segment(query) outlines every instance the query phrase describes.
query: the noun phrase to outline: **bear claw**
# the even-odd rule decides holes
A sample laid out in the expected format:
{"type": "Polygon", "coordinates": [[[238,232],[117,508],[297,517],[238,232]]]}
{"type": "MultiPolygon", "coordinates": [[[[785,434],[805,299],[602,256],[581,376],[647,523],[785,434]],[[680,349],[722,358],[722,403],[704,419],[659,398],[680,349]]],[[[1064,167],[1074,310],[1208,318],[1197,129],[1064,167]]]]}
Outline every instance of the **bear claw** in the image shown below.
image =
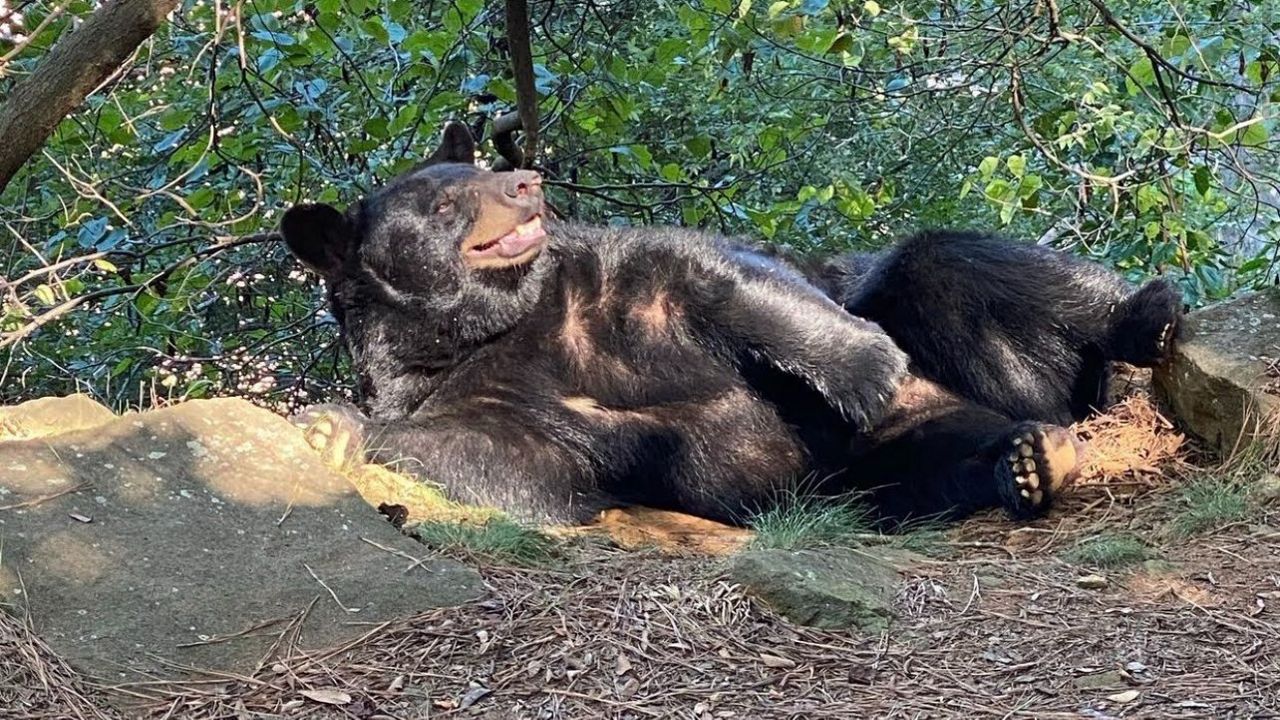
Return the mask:
{"type": "Polygon", "coordinates": [[[359,412],[348,406],[333,404],[322,404],[308,409],[292,417],[292,422],[303,429],[305,441],[322,456],[325,463],[337,470],[360,464],[363,459],[364,422],[359,412]]]}
{"type": "Polygon", "coordinates": [[[1158,354],[1163,354],[1170,348],[1174,325],[1172,322],[1164,325],[1158,336],[1157,343],[1157,348],[1158,354]]]}
{"type": "Polygon", "coordinates": [[[998,467],[997,477],[1006,477],[1014,482],[1002,481],[999,489],[1009,512],[1017,517],[1032,517],[1047,511],[1052,496],[1077,475],[1079,459],[1071,436],[1065,429],[1049,425],[1031,424],[1032,428],[1014,433],[1012,440],[1015,451],[1007,456],[1008,475],[1004,476],[998,467]]]}

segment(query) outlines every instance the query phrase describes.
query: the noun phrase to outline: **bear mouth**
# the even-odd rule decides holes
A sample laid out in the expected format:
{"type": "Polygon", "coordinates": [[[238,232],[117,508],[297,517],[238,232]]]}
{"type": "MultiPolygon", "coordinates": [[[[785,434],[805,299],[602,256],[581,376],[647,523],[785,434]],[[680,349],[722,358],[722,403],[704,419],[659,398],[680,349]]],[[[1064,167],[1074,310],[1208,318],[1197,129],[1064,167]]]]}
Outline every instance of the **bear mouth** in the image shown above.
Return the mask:
{"type": "Polygon", "coordinates": [[[547,236],[541,213],[537,213],[527,220],[518,224],[508,232],[494,239],[476,244],[464,249],[464,257],[473,267],[484,268],[508,267],[523,264],[533,259],[545,245],[547,236]]]}

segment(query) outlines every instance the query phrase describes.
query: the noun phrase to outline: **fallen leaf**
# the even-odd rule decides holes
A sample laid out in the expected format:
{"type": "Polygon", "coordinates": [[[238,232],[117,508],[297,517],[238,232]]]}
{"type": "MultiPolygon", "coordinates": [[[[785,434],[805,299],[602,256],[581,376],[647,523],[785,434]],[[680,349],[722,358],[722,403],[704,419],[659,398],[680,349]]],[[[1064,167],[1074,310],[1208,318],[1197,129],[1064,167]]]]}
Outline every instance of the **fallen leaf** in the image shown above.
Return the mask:
{"type": "Polygon", "coordinates": [[[469,707],[484,697],[491,693],[490,689],[483,687],[476,687],[467,691],[460,699],[457,706],[461,710],[469,707]]]}
{"type": "Polygon", "coordinates": [[[796,663],[792,660],[782,657],[765,653],[761,653],[760,658],[764,665],[773,668],[791,668],[796,666],[796,663]]]}
{"type": "Polygon", "coordinates": [[[619,686],[615,690],[616,695],[621,700],[626,700],[633,696],[640,686],[639,681],[634,677],[629,677],[619,686]]]}
{"type": "Polygon", "coordinates": [[[313,701],[324,704],[333,705],[346,705],[352,702],[351,694],[335,689],[319,689],[317,690],[302,690],[298,693],[313,701]]]}
{"type": "Polygon", "coordinates": [[[1092,574],[1077,578],[1076,583],[1077,586],[1084,589],[1104,589],[1109,585],[1108,579],[1100,575],[1092,574]]]}
{"type": "Polygon", "coordinates": [[[1107,695],[1107,700],[1119,704],[1123,704],[1131,702],[1139,697],[1140,692],[1136,690],[1130,690],[1108,696],[1107,695]]]}
{"type": "Polygon", "coordinates": [[[92,518],[81,514],[75,513],[68,513],[70,518],[82,523],[92,523],[92,518]]]}
{"type": "Polygon", "coordinates": [[[620,653],[617,658],[615,673],[616,676],[620,676],[624,675],[632,669],[632,665],[625,654],[620,653]]]}

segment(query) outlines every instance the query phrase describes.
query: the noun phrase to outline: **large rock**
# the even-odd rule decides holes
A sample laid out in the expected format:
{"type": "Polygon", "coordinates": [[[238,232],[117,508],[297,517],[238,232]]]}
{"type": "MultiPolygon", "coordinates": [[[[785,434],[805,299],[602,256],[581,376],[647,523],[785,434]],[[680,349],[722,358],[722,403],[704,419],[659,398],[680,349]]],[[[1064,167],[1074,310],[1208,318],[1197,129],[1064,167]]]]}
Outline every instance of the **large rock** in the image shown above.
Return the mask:
{"type": "Polygon", "coordinates": [[[42,437],[58,433],[95,427],[113,421],[116,417],[108,408],[84,394],[75,394],[63,397],[49,397],[36,399],[13,406],[0,407],[0,440],[5,440],[42,437]]]}
{"type": "Polygon", "coordinates": [[[177,666],[247,673],[273,650],[327,648],[365,633],[378,622],[476,598],[483,590],[477,573],[453,561],[435,558],[418,565],[413,560],[429,552],[397,531],[362,500],[347,480],[326,468],[292,425],[271,413],[239,400],[206,400],[114,419],[96,427],[42,438],[0,441],[0,602],[30,611],[37,633],[84,672],[108,680],[136,678],[130,671],[156,672],[172,677],[177,666]]]}
{"type": "Polygon", "coordinates": [[[1185,331],[1175,350],[1172,361],[1155,373],[1154,380],[1157,390],[1185,426],[1226,453],[1280,412],[1280,287],[1267,290],[1248,294],[1190,313],[1185,320],[1185,331]]]}
{"type": "Polygon", "coordinates": [[[894,617],[892,602],[900,585],[899,568],[911,564],[911,555],[902,551],[836,548],[817,550],[787,550],[773,549],[749,550],[734,557],[728,571],[729,578],[742,586],[746,592],[792,622],[825,629],[859,629],[876,632],[883,631],[894,617]]]}

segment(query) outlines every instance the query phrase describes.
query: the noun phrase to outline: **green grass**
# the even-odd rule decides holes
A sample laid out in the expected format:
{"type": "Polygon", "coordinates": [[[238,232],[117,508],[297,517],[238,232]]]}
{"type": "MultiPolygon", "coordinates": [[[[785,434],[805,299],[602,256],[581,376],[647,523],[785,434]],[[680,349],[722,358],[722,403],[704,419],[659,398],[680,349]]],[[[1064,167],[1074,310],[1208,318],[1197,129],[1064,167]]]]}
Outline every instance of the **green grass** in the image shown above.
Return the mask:
{"type": "Polygon", "coordinates": [[[557,555],[558,544],[548,536],[503,517],[494,517],[482,524],[443,522],[424,522],[413,527],[408,532],[421,542],[434,549],[497,562],[528,566],[545,564],[557,555]]]}
{"type": "Polygon", "coordinates": [[[1152,555],[1151,549],[1137,537],[1126,534],[1103,533],[1086,539],[1079,544],[1063,553],[1063,558],[1069,563],[1101,568],[1117,568],[1148,560],[1152,555]]]}
{"type": "Polygon", "coordinates": [[[1254,509],[1249,490],[1280,460],[1280,439],[1267,434],[1240,448],[1218,468],[1195,475],[1182,487],[1173,499],[1173,512],[1167,526],[1168,533],[1175,538],[1184,538],[1212,531],[1248,518],[1254,509]]]}
{"type": "Polygon", "coordinates": [[[1257,483],[1280,462],[1280,435],[1273,429],[1260,434],[1249,443],[1240,448],[1218,468],[1196,474],[1181,488],[1172,501],[1172,513],[1166,529],[1173,538],[1184,538],[1216,530],[1231,524],[1248,519],[1257,507],[1250,493],[1257,483]]]}
{"type": "Polygon", "coordinates": [[[1176,510],[1169,522],[1169,531],[1175,537],[1184,538],[1214,530],[1246,518],[1250,511],[1248,486],[1234,477],[1223,477],[1206,475],[1192,480],[1179,491],[1174,501],[1176,510]]]}
{"type": "Polygon", "coordinates": [[[796,494],[789,494],[773,507],[754,516],[749,524],[756,534],[754,546],[760,548],[793,550],[829,546],[849,546],[858,544],[860,539],[875,532],[867,509],[852,498],[838,498],[832,499],[807,497],[796,494]]]}

